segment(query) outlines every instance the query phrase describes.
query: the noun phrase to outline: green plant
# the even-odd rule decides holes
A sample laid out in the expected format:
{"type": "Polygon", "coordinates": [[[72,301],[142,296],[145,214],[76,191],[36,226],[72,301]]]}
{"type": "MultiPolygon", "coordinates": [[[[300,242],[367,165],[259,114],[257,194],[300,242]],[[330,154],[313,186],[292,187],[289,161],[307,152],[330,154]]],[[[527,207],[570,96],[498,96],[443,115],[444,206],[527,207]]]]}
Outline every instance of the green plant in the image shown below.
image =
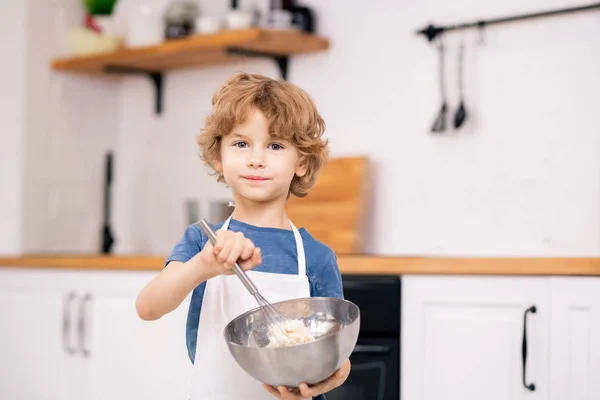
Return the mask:
{"type": "Polygon", "coordinates": [[[89,14],[94,15],[111,15],[113,10],[114,6],[118,0],[83,0],[86,8],[89,14]]]}

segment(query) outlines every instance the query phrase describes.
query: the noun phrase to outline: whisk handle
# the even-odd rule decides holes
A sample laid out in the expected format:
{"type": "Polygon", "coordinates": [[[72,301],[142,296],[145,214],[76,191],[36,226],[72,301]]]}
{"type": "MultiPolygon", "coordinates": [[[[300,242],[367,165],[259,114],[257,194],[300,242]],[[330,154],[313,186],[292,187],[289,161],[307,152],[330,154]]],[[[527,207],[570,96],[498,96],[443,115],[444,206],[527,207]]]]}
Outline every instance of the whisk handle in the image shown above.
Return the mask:
{"type": "MultiPolygon", "coordinates": [[[[251,295],[255,296],[258,292],[256,287],[241,268],[236,261],[233,267],[234,272],[237,276],[242,282],[251,295]]],[[[200,219],[200,226],[207,236],[213,245],[215,244],[217,239],[215,233],[205,219],[200,219]]]]}

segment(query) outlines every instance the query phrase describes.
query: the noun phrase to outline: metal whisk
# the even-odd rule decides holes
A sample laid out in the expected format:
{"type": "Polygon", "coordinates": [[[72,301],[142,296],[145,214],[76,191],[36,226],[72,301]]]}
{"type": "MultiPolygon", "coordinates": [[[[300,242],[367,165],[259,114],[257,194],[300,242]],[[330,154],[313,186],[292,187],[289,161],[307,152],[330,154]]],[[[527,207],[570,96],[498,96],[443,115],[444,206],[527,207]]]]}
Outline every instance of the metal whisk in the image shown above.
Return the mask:
{"type": "MultiPolygon", "coordinates": [[[[234,272],[246,288],[255,299],[263,312],[269,324],[269,328],[271,329],[275,328],[282,332],[284,331],[284,323],[285,319],[260,293],[252,281],[236,262],[233,267],[234,272]]],[[[215,234],[205,219],[200,219],[200,225],[202,229],[208,237],[212,244],[215,245],[217,239],[215,234]]]]}

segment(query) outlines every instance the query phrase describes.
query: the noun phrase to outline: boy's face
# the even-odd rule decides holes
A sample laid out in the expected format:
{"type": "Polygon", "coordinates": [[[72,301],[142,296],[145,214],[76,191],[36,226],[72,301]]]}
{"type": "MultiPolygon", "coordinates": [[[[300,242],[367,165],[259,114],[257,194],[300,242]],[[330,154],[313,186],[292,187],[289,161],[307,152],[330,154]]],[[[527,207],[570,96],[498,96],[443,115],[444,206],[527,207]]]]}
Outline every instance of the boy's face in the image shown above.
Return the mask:
{"type": "Polygon", "coordinates": [[[214,164],[218,172],[222,172],[226,183],[234,193],[252,201],[263,202],[282,198],[287,198],[291,182],[294,175],[303,176],[306,172],[306,168],[300,165],[300,157],[296,148],[290,143],[284,140],[270,137],[268,121],[259,109],[252,109],[244,123],[235,125],[230,134],[226,135],[221,142],[221,161],[214,164]]]}

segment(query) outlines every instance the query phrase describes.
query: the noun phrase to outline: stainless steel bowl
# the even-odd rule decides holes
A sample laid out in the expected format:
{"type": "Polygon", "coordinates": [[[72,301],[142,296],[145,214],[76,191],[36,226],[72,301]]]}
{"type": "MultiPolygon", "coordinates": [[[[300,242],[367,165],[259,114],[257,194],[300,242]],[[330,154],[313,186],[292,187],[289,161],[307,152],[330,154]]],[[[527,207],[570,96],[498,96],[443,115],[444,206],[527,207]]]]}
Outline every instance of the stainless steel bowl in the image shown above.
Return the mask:
{"type": "Polygon", "coordinates": [[[335,372],[348,359],[356,344],[360,325],[360,310],[354,303],[341,299],[315,297],[289,300],[272,304],[287,319],[301,319],[314,337],[316,341],[287,347],[266,347],[269,343],[267,322],[261,308],[256,308],[245,313],[232,320],[224,329],[224,337],[234,358],[241,368],[260,382],[275,386],[284,385],[296,389],[300,383],[315,384],[325,379],[335,372]]]}

